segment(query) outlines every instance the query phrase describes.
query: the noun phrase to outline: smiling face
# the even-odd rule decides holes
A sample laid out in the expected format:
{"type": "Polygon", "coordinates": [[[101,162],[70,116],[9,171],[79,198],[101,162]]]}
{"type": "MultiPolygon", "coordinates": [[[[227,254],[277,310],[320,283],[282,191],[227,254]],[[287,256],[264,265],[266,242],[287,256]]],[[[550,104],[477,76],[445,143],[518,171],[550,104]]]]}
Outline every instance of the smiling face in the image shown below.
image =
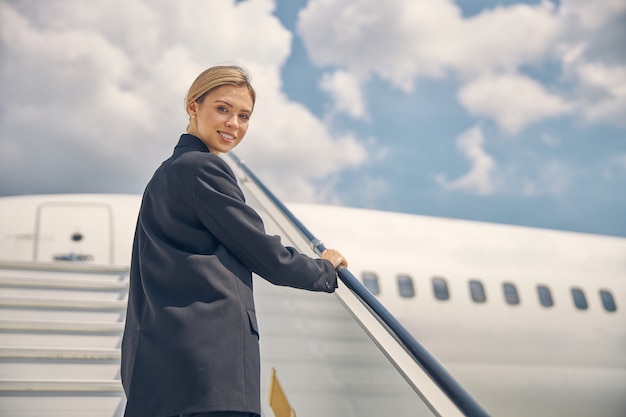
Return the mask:
{"type": "Polygon", "coordinates": [[[218,154],[228,152],[240,143],[247,131],[249,121],[253,108],[253,100],[248,88],[229,85],[223,85],[212,90],[199,102],[189,103],[188,110],[191,119],[188,132],[200,138],[212,153],[218,154]]]}

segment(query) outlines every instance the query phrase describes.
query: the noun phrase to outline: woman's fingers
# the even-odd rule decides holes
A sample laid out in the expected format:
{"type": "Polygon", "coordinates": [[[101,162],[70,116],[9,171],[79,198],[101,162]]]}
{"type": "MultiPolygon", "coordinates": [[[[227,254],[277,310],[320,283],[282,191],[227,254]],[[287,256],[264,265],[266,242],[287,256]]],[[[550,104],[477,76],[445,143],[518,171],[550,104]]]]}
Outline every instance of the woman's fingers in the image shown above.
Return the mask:
{"type": "Polygon", "coordinates": [[[333,249],[326,249],[321,255],[321,257],[330,261],[333,265],[335,269],[338,269],[347,267],[347,261],[342,254],[337,251],[333,249]]]}

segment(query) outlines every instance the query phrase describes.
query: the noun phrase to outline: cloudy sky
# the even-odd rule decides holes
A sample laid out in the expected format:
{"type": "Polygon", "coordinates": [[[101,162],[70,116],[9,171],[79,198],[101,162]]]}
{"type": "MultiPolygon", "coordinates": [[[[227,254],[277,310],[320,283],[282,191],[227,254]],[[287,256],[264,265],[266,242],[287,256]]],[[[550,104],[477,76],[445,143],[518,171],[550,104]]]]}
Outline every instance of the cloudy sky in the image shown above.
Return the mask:
{"type": "Polygon", "coordinates": [[[187,122],[182,100],[195,75],[210,65],[239,62],[250,71],[259,97],[246,139],[236,151],[279,197],[289,201],[322,203],[587,232],[626,236],[626,0],[563,0],[559,1],[437,0],[111,0],[104,2],[78,0],[0,0],[0,195],[91,192],[140,193],[154,170],[170,153],[187,122]]]}

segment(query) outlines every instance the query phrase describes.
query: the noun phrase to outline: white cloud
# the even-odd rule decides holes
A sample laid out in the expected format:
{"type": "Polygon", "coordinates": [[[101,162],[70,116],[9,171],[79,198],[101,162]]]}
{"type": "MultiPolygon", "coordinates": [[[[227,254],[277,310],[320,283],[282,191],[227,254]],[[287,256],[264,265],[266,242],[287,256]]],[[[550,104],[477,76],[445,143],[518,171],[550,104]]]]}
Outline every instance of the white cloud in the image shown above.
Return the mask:
{"type": "Polygon", "coordinates": [[[562,66],[564,79],[573,86],[573,95],[579,104],[583,118],[590,123],[608,123],[626,127],[626,122],[623,115],[626,114],[626,50],[623,46],[626,38],[626,3],[622,0],[599,0],[592,2],[581,0],[563,0],[560,7],[559,15],[564,27],[562,36],[556,49],[556,55],[562,66]]]}
{"type": "Polygon", "coordinates": [[[317,196],[315,184],[344,168],[356,166],[364,162],[368,158],[365,149],[352,135],[332,136],[324,125],[302,105],[289,102],[282,93],[277,93],[267,96],[258,102],[251,120],[252,126],[246,138],[235,152],[249,161],[252,168],[259,168],[261,178],[266,178],[277,188],[276,194],[292,201],[315,201],[317,196]],[[303,178],[308,179],[308,186],[303,183],[303,178]]]}
{"type": "Polygon", "coordinates": [[[135,0],[116,0],[86,3],[80,0],[37,2],[0,2],[0,47],[4,51],[0,64],[0,82],[3,88],[0,104],[0,177],[19,178],[19,181],[0,181],[0,193],[45,192],[141,192],[148,178],[161,161],[168,156],[187,123],[182,101],[188,87],[199,72],[210,65],[237,62],[250,69],[258,98],[249,133],[240,152],[250,157],[249,162],[279,195],[292,195],[301,199],[316,200],[323,179],[344,169],[362,163],[367,157],[365,149],[354,137],[330,132],[322,121],[300,104],[289,100],[281,91],[280,70],[290,53],[291,35],[274,15],[275,2],[271,0],[251,0],[244,2],[191,0],[182,2],[135,0]]]}
{"type": "Polygon", "coordinates": [[[617,125],[626,126],[626,120],[624,116],[626,112],[626,65],[612,64],[589,60],[584,57],[585,46],[580,45],[569,47],[563,55],[562,61],[567,76],[576,80],[581,111],[586,120],[593,122],[609,122],[617,125]]]}
{"type": "Polygon", "coordinates": [[[383,7],[377,0],[362,0],[357,2],[337,1],[309,1],[306,7],[299,13],[298,29],[313,61],[320,66],[334,65],[346,67],[357,76],[371,72],[373,68],[373,61],[378,60],[380,64],[385,62],[389,65],[378,65],[379,75],[397,84],[410,83],[414,70],[412,60],[397,60],[398,55],[404,51],[406,42],[401,31],[393,28],[398,28],[397,18],[400,13],[401,4],[396,1],[385,2],[383,7]]]}
{"type": "Polygon", "coordinates": [[[376,0],[311,0],[299,15],[298,28],[311,59],[319,67],[329,69],[337,67],[346,69],[362,80],[374,75],[409,93],[420,78],[452,79],[459,82],[464,95],[484,93],[489,89],[500,104],[505,101],[495,90],[504,86],[512,97],[535,95],[539,100],[539,108],[524,103],[495,110],[486,108],[488,102],[469,109],[470,113],[493,119],[508,132],[518,132],[530,124],[552,117],[576,111],[589,121],[623,125],[626,102],[623,92],[626,54],[621,52],[626,34],[626,3],[622,0],[565,0],[558,2],[544,0],[536,4],[512,4],[486,9],[470,17],[464,17],[453,0],[391,0],[384,2],[376,0]],[[560,61],[572,83],[557,79],[549,81],[511,76],[545,64],[552,65],[560,61]],[[586,52],[573,62],[566,59],[570,51],[582,45],[586,52]]]}
{"type": "Polygon", "coordinates": [[[595,30],[602,27],[608,21],[626,11],[626,3],[622,0],[596,0],[592,1],[584,0],[561,0],[560,13],[566,20],[573,21],[584,29],[589,30],[595,30]]]}
{"type": "MultiPolygon", "coordinates": [[[[555,13],[553,4],[545,1],[537,5],[517,4],[485,10],[477,15],[467,19],[461,19],[457,22],[459,30],[441,48],[450,54],[450,63],[453,70],[465,78],[472,78],[488,72],[501,71],[509,72],[518,68],[522,65],[535,63],[546,57],[550,51],[552,41],[558,36],[561,25],[555,13]]],[[[440,28],[444,33],[446,28],[440,28]]]]}
{"type": "MultiPolygon", "coordinates": [[[[443,189],[461,191],[469,194],[480,195],[493,195],[526,197],[549,196],[555,197],[565,195],[581,176],[581,170],[556,159],[550,158],[535,152],[507,150],[515,153],[511,162],[505,165],[496,163],[494,159],[485,149],[484,133],[480,127],[475,126],[459,136],[456,141],[457,147],[461,153],[470,163],[470,168],[468,172],[457,179],[449,180],[442,174],[436,175],[435,180],[443,189]]],[[[606,169],[604,174],[613,178],[624,178],[619,166],[623,161],[618,158],[613,158],[610,170],[606,169]]]]}
{"type": "Polygon", "coordinates": [[[522,64],[535,61],[548,52],[551,39],[558,35],[559,25],[551,2],[544,2],[537,6],[518,5],[490,10],[468,19],[462,16],[459,8],[450,0],[392,0],[382,3],[377,0],[339,0],[333,1],[311,0],[300,14],[298,29],[313,61],[320,66],[338,66],[348,68],[355,74],[373,73],[408,91],[412,88],[414,80],[419,77],[431,77],[440,78],[451,72],[464,76],[501,69],[511,70],[522,64]]]}
{"type": "Polygon", "coordinates": [[[464,18],[458,7],[450,0],[409,1],[395,0],[383,3],[372,0],[328,1],[312,0],[301,13],[298,26],[313,62],[322,67],[338,66],[347,68],[361,79],[370,74],[375,74],[408,92],[412,89],[414,81],[420,77],[440,78],[455,74],[466,85],[460,96],[470,113],[495,119],[500,126],[509,132],[517,132],[530,123],[568,111],[569,107],[561,99],[543,92],[539,84],[510,76],[485,76],[485,74],[509,74],[521,66],[538,62],[550,53],[552,43],[559,33],[561,25],[552,3],[546,1],[534,6],[520,4],[486,10],[470,18],[464,18]],[[516,101],[517,97],[530,94],[524,89],[530,85],[536,98],[542,99],[538,107],[516,101]],[[318,30],[325,22],[332,22],[325,31],[318,30]],[[509,99],[497,90],[505,87],[509,99]],[[502,106],[506,101],[513,101],[512,105],[502,106]],[[496,103],[488,103],[489,99],[496,99],[496,103]],[[526,115],[519,111],[530,111],[526,115]]]}
{"type": "Polygon", "coordinates": [[[362,119],[367,118],[367,111],[365,105],[365,100],[362,94],[360,82],[350,73],[346,71],[338,70],[332,73],[325,73],[320,83],[321,89],[329,94],[333,98],[335,110],[346,114],[356,119],[362,119]]]}
{"type": "Polygon", "coordinates": [[[470,114],[487,117],[493,119],[501,129],[511,134],[517,133],[525,127],[535,121],[562,115],[572,111],[574,106],[558,96],[547,92],[540,83],[525,76],[517,74],[504,74],[502,75],[487,75],[465,85],[458,93],[459,100],[470,114]]]}
{"type": "Polygon", "coordinates": [[[495,186],[493,177],[496,164],[494,160],[484,149],[484,138],[482,130],[478,127],[473,127],[458,137],[456,142],[459,149],[471,164],[470,171],[463,176],[453,181],[449,181],[442,174],[435,177],[436,182],[445,188],[450,189],[462,190],[472,194],[485,195],[495,193],[495,186]]]}

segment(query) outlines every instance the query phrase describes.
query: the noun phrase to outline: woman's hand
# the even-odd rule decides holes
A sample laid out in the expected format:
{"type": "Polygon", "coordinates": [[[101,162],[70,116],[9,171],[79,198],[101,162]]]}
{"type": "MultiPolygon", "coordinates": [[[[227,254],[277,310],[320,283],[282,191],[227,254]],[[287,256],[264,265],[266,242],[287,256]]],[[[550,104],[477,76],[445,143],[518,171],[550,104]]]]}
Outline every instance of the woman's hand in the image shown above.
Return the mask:
{"type": "Polygon", "coordinates": [[[345,258],[337,251],[333,249],[327,249],[321,254],[321,258],[329,260],[333,265],[336,270],[343,268],[347,268],[348,264],[345,258]]]}

